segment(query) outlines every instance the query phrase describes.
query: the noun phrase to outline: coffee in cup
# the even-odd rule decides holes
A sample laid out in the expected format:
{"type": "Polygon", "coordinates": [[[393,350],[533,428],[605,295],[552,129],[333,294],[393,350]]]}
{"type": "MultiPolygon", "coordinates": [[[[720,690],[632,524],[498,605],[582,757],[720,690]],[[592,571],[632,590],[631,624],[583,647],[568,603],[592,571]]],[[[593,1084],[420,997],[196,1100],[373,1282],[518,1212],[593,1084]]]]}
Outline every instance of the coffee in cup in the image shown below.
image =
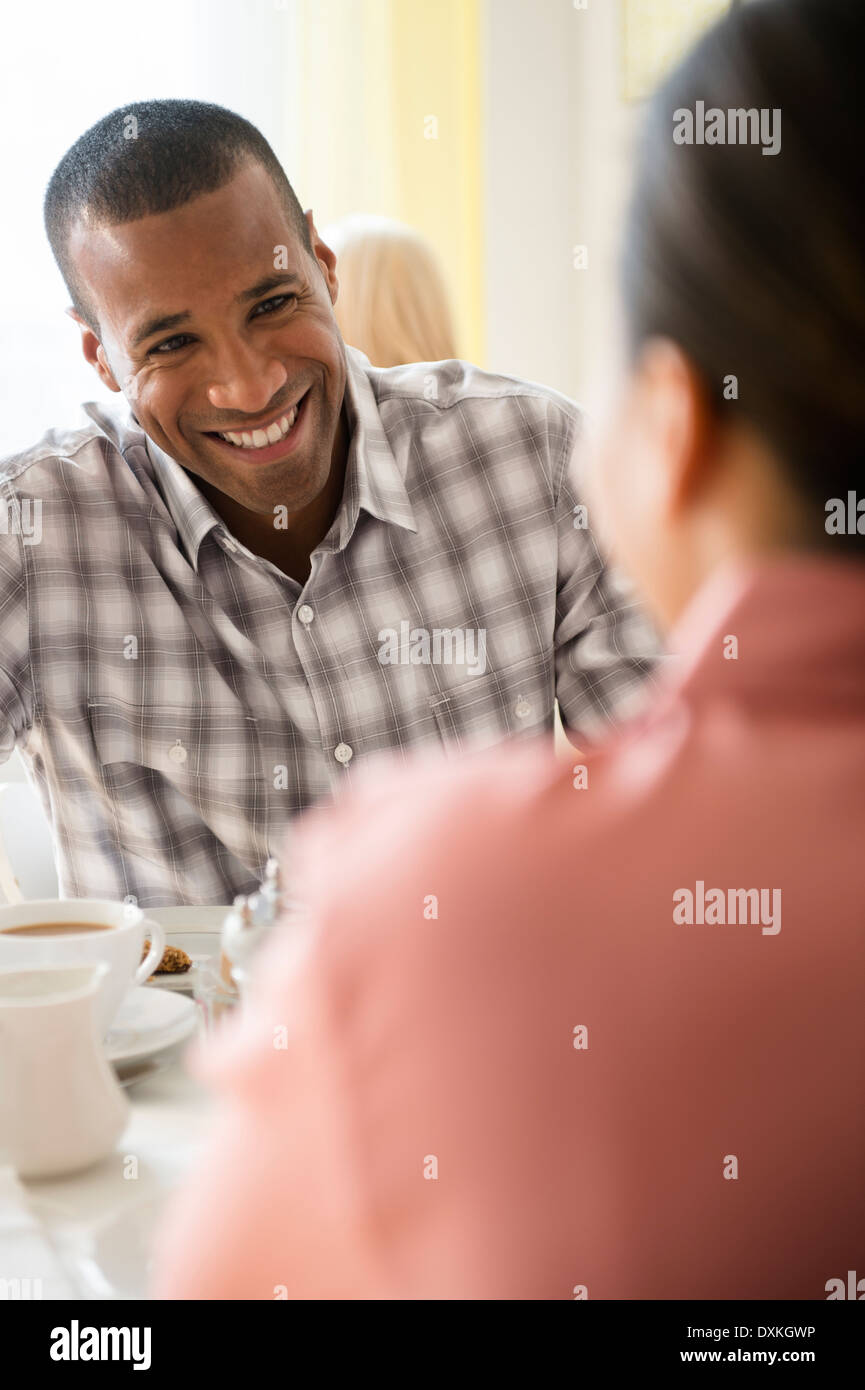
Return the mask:
{"type": "Polygon", "coordinates": [[[5,928],[8,935],[13,936],[29,936],[33,937],[60,936],[69,933],[79,934],[94,931],[111,931],[110,925],[102,923],[82,922],[51,922],[5,928]]]}
{"type": "Polygon", "coordinates": [[[164,930],[136,905],[91,899],[37,900],[0,907],[0,968],[25,968],[31,966],[88,965],[103,960],[110,966],[101,984],[95,1012],[101,1038],[107,1033],[128,991],[147,980],[159,964],[165,949],[164,930]],[[142,961],[144,937],[150,937],[150,949],[142,961]]]}

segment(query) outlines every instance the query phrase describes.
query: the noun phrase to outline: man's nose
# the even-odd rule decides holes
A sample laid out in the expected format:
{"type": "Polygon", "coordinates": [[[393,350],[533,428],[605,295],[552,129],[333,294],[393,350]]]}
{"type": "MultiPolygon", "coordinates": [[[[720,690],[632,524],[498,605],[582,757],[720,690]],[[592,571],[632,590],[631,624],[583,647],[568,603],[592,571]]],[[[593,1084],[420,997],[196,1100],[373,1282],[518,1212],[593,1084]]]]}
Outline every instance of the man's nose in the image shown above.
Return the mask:
{"type": "Polygon", "coordinates": [[[264,409],[286,382],[287,372],[281,362],[268,354],[253,350],[249,345],[241,342],[223,350],[207,388],[208,399],[215,408],[240,411],[245,414],[254,414],[264,409]]]}

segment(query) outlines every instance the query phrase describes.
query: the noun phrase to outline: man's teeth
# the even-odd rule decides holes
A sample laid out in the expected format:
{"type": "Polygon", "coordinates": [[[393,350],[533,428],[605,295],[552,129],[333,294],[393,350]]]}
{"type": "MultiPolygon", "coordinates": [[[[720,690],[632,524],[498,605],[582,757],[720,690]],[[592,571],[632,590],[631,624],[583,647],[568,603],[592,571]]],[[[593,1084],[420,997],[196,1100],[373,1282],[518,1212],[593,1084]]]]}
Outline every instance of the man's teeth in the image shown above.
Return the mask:
{"type": "Polygon", "coordinates": [[[270,425],[267,429],[257,429],[251,432],[218,432],[223,439],[234,445],[247,448],[262,448],[277,443],[286,436],[292,427],[296,419],[299,407],[295,405],[289,413],[270,425]]]}

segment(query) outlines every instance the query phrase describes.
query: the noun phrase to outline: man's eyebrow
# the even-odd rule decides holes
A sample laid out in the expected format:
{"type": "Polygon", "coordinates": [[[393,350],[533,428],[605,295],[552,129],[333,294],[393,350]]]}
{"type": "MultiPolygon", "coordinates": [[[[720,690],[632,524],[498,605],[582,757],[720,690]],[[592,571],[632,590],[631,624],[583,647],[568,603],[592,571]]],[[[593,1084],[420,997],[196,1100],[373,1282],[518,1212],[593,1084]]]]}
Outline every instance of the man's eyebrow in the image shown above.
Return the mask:
{"type": "Polygon", "coordinates": [[[180,326],[188,321],[191,316],[188,310],[177,314],[155,317],[148,320],[138,329],[132,340],[132,346],[137,347],[147,339],[155,334],[180,326]]]}
{"type": "MultiPolygon", "coordinates": [[[[136,332],[132,341],[132,346],[137,347],[147,339],[159,333],[182,326],[190,320],[191,316],[189,310],[177,314],[157,316],[147,320],[136,332]]],[[[287,273],[271,274],[237,296],[238,302],[249,302],[278,287],[294,286],[300,284],[300,277],[287,273]]]]}
{"type": "Polygon", "coordinates": [[[281,286],[295,286],[301,283],[300,277],[290,272],[284,272],[269,275],[247,290],[237,296],[238,302],[245,302],[257,298],[271,290],[281,286]]]}

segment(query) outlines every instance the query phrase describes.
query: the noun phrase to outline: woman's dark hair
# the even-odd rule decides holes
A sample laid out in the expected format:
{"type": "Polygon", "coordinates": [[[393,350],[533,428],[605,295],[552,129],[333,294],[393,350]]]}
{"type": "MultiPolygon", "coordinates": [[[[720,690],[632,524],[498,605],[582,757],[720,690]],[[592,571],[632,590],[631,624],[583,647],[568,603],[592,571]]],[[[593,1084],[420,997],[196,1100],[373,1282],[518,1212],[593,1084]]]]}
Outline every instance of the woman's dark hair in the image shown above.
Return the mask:
{"type": "Polygon", "coordinates": [[[822,503],[862,484],[865,424],[865,243],[863,156],[865,148],[865,86],[861,68],[865,23],[864,0],[756,0],[737,9],[710,30],[654,97],[649,109],[626,228],[622,278],[632,353],[651,335],[670,336],[694,363],[719,411],[738,411],[769,441],[801,496],[822,503]],[[725,125],[743,131],[746,111],[779,111],[779,152],[764,154],[762,143],[695,143],[712,107],[731,114],[725,125]],[[737,379],[738,400],[725,399],[723,384],[732,375],[737,379]],[[691,144],[687,112],[695,113],[691,144]]]}

